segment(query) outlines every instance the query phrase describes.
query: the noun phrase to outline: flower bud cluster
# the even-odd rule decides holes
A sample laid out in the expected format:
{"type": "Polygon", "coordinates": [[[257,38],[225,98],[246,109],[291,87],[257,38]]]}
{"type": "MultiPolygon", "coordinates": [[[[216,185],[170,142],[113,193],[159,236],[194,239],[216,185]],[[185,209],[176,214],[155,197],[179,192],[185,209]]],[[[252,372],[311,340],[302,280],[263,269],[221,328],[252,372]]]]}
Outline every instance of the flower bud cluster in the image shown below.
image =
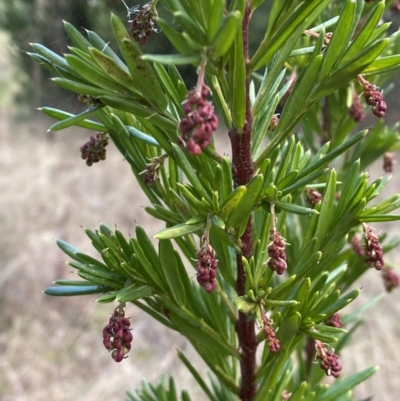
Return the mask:
{"type": "Polygon", "coordinates": [[[212,292],[215,288],[217,284],[216,279],[218,265],[218,261],[216,258],[216,254],[214,250],[209,243],[207,243],[197,251],[197,257],[197,280],[200,285],[203,286],[206,292],[212,292]]]}
{"type": "Polygon", "coordinates": [[[387,106],[383,98],[382,92],[379,88],[362,78],[361,82],[364,88],[364,96],[367,104],[372,106],[372,111],[374,115],[380,118],[384,117],[387,110],[387,106]]]}
{"type": "Polygon", "coordinates": [[[278,276],[279,275],[283,274],[287,266],[286,261],[287,257],[286,256],[284,239],[276,229],[274,226],[270,231],[270,235],[269,238],[271,242],[268,247],[268,254],[270,258],[267,263],[270,269],[277,272],[278,276]]]}
{"type": "Polygon", "coordinates": [[[106,159],[106,149],[105,149],[108,144],[108,139],[105,133],[99,132],[91,136],[89,141],[80,147],[81,155],[82,159],[86,159],[87,166],[90,166],[100,161],[106,159]]]}
{"type": "Polygon", "coordinates": [[[351,244],[354,251],[356,255],[361,257],[365,256],[365,251],[361,243],[361,241],[355,234],[351,240],[351,244]]]}
{"type": "Polygon", "coordinates": [[[121,362],[125,356],[131,349],[132,335],[130,331],[130,322],[128,318],[125,318],[124,310],[118,307],[114,310],[113,314],[109,320],[109,324],[104,327],[103,332],[103,344],[107,350],[111,351],[111,355],[113,359],[117,362],[121,362]]]}
{"type": "Polygon", "coordinates": [[[320,366],[325,372],[327,376],[332,376],[338,378],[342,369],[342,367],[340,363],[337,355],[330,351],[325,347],[321,341],[315,340],[316,355],[316,359],[320,361],[320,366]]]}
{"type": "Polygon", "coordinates": [[[211,143],[212,139],[212,133],[218,128],[218,119],[214,111],[214,108],[211,102],[205,99],[209,93],[209,88],[204,84],[203,84],[200,91],[194,90],[189,91],[186,99],[183,103],[182,107],[185,115],[180,122],[179,127],[182,134],[181,138],[184,143],[186,143],[186,149],[192,154],[197,155],[211,143]]]}
{"type": "Polygon", "coordinates": [[[391,292],[395,288],[399,287],[400,283],[400,278],[393,270],[386,267],[383,267],[382,272],[382,276],[385,288],[387,292],[391,292]]]}
{"type": "Polygon", "coordinates": [[[133,40],[143,45],[146,44],[152,31],[155,31],[154,24],[157,15],[150,3],[145,5],[144,5],[142,9],[136,11],[136,9],[131,9],[128,13],[135,12],[137,13],[135,19],[128,21],[131,23],[129,31],[131,35],[133,40]]]}
{"type": "Polygon", "coordinates": [[[263,327],[263,332],[265,336],[267,342],[269,346],[270,352],[273,353],[277,352],[280,348],[280,343],[278,339],[276,337],[276,332],[272,324],[271,320],[267,317],[265,313],[264,313],[262,317],[263,327]]]}
{"type": "Polygon", "coordinates": [[[325,320],[325,324],[332,327],[341,328],[343,327],[343,324],[340,317],[339,313],[335,313],[327,319],[325,320]]]}
{"type": "Polygon", "coordinates": [[[396,162],[392,153],[387,152],[384,154],[383,167],[384,171],[388,173],[392,173],[393,171],[394,164],[396,164],[396,162]]]}
{"type": "Polygon", "coordinates": [[[359,96],[354,91],[353,97],[353,101],[351,106],[349,109],[349,114],[352,119],[356,122],[359,122],[363,120],[364,116],[364,109],[361,103],[359,96]]]}
{"type": "Polygon", "coordinates": [[[395,0],[391,7],[390,8],[391,13],[395,15],[399,14],[400,12],[400,2],[399,0],[395,0]]]}
{"type": "Polygon", "coordinates": [[[165,159],[167,158],[167,154],[164,154],[159,157],[155,157],[149,161],[151,162],[146,165],[146,169],[140,173],[142,175],[143,181],[147,186],[151,186],[155,184],[157,179],[159,175],[160,168],[161,168],[163,164],[165,159]]]}
{"type": "Polygon", "coordinates": [[[331,32],[327,32],[324,37],[324,45],[327,46],[328,46],[328,45],[330,42],[332,38],[333,33],[331,32]]]}
{"type": "Polygon", "coordinates": [[[323,197],[321,193],[318,191],[312,188],[308,188],[307,190],[306,188],[306,193],[307,201],[312,208],[314,208],[315,207],[317,203],[321,201],[323,197]]]}
{"type": "Polygon", "coordinates": [[[279,114],[274,114],[271,119],[267,128],[268,131],[275,131],[276,128],[279,122],[279,114]]]}
{"type": "Polygon", "coordinates": [[[365,239],[365,247],[366,263],[368,267],[374,268],[377,270],[381,270],[384,265],[383,254],[383,250],[377,235],[373,233],[372,228],[364,224],[363,227],[365,239]]]}

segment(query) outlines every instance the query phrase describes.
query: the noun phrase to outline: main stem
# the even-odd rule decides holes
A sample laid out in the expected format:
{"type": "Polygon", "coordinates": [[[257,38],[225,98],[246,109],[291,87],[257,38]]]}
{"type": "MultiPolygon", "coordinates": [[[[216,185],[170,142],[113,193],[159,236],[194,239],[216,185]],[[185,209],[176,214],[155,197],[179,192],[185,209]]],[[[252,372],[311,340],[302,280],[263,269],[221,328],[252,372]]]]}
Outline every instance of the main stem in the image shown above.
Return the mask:
{"type": "MultiPolygon", "coordinates": [[[[244,127],[232,127],[229,132],[232,149],[232,163],[233,177],[235,186],[245,185],[250,181],[253,176],[253,162],[251,155],[252,117],[250,99],[250,77],[248,76],[246,80],[246,115],[244,127]]],[[[255,330],[254,320],[249,320],[246,314],[239,312],[239,316],[237,324],[237,331],[241,356],[241,383],[239,395],[242,401],[252,401],[256,393],[255,370],[256,372],[256,356],[257,342],[255,330]]],[[[241,238],[241,253],[237,253],[237,274],[236,289],[239,296],[245,295],[245,284],[246,280],[245,271],[242,260],[242,255],[247,259],[251,258],[253,251],[253,238],[252,218],[250,218],[244,233],[241,238]]],[[[249,61],[249,52],[248,33],[251,10],[249,2],[247,1],[245,13],[243,20],[242,30],[243,34],[243,48],[246,64],[247,65],[249,61]]]]}

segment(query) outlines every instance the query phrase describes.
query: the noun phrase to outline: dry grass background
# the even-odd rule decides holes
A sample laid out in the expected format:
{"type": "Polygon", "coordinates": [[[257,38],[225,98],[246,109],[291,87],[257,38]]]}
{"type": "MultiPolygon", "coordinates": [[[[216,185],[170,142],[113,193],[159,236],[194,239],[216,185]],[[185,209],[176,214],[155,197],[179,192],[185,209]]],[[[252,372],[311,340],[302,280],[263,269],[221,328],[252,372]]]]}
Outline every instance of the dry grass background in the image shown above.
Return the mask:
{"type": "MultiPolygon", "coordinates": [[[[143,225],[152,235],[162,226],[147,217],[142,207],[147,204],[134,181],[128,165],[113,147],[109,146],[107,161],[87,168],[79,156],[79,146],[87,140],[88,133],[76,128],[57,133],[51,140],[45,132],[51,121],[37,120],[17,125],[10,116],[15,112],[5,100],[4,85],[9,79],[5,64],[0,66],[0,82],[2,93],[0,101],[0,231],[0,399],[4,401],[78,400],[82,401],[123,400],[125,391],[137,388],[143,378],[154,383],[163,374],[174,374],[180,387],[189,389],[195,401],[204,399],[188,373],[176,357],[176,348],[185,351],[190,359],[195,357],[192,349],[178,334],[169,332],[132,306],[128,306],[127,313],[132,319],[134,341],[129,359],[117,365],[102,346],[102,328],[107,321],[113,305],[95,305],[93,297],[71,298],[51,298],[40,292],[56,278],[71,277],[71,269],[63,263],[67,258],[54,243],[54,238],[62,238],[92,254],[90,243],[80,226],[92,228],[103,222],[111,226],[115,225],[126,234],[133,232],[135,223],[143,225]]],[[[400,331],[399,313],[400,309],[398,290],[386,298],[366,314],[366,324],[360,329],[351,346],[341,357],[344,367],[343,376],[377,363],[382,367],[375,376],[356,390],[357,399],[361,400],[371,395],[377,400],[384,401],[396,400],[400,395],[399,367],[400,331]]],[[[376,271],[370,271],[357,285],[364,288],[362,295],[348,309],[355,309],[384,290],[376,271]]],[[[400,185],[395,175],[388,193],[400,190],[400,185]]],[[[400,225],[388,226],[391,236],[395,233],[400,225]]],[[[395,263],[400,253],[392,253],[388,259],[395,263]]]]}

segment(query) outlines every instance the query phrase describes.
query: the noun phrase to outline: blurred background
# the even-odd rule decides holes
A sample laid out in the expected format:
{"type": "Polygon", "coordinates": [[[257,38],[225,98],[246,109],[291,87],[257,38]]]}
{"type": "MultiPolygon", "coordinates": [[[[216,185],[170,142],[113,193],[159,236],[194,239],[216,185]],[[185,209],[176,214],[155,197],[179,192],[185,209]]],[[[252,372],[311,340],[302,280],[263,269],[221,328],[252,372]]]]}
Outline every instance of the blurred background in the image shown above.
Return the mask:
{"type": "MultiPolygon", "coordinates": [[[[9,401],[124,400],[126,390],[134,391],[144,379],[154,383],[164,374],[173,374],[180,386],[189,390],[195,401],[206,399],[176,356],[176,349],[182,350],[193,361],[196,353],[180,335],[168,331],[131,305],[127,305],[127,315],[131,317],[134,338],[129,358],[117,365],[102,345],[102,331],[113,308],[113,304],[94,304],[94,297],[60,299],[42,295],[42,290],[57,278],[76,278],[66,264],[67,258],[57,247],[54,240],[60,237],[96,257],[82,227],[95,228],[102,222],[112,227],[116,226],[125,234],[133,233],[135,224],[141,224],[153,236],[163,225],[150,219],[142,208],[149,203],[138,189],[127,163],[111,144],[107,151],[107,161],[88,168],[80,157],[79,147],[88,140],[91,133],[79,128],[48,134],[47,129],[53,122],[34,109],[44,105],[78,113],[82,105],[72,93],[63,91],[50,82],[48,73],[34,62],[23,52],[30,51],[29,42],[38,42],[61,54],[67,51],[68,42],[63,29],[62,18],[78,27],[94,30],[113,46],[109,15],[112,10],[126,20],[126,10],[121,0],[59,0],[55,2],[43,0],[0,0],[0,350],[0,400],[9,401]]],[[[399,290],[385,297],[366,314],[364,326],[358,331],[351,346],[341,358],[344,376],[378,363],[382,367],[375,376],[356,390],[356,399],[365,400],[372,396],[374,400],[388,401],[400,396],[400,382],[397,377],[400,366],[400,313],[399,290]]],[[[376,271],[371,271],[356,284],[363,288],[362,295],[347,309],[354,310],[385,290],[376,271]]],[[[160,53],[171,51],[161,34],[151,37],[146,51],[160,53]]],[[[254,44],[259,41],[268,8],[268,4],[256,14],[254,44]]],[[[399,120],[399,102],[395,92],[387,102],[391,113],[387,118],[388,124],[399,120]]],[[[384,195],[400,192],[400,183],[396,171],[390,185],[384,195]]],[[[399,232],[400,223],[383,226],[376,225],[377,232],[385,230],[392,236],[399,232]]],[[[229,144],[225,132],[220,132],[217,139],[219,147],[229,154],[229,144]]],[[[188,67],[182,71],[189,85],[194,81],[195,71],[188,67]]],[[[384,173],[380,163],[370,170],[371,180],[384,173]]],[[[386,258],[396,266],[400,253],[395,251],[386,258]]],[[[204,373],[204,366],[199,362],[199,369],[204,373]]],[[[397,21],[391,31],[398,29],[397,21]]]]}

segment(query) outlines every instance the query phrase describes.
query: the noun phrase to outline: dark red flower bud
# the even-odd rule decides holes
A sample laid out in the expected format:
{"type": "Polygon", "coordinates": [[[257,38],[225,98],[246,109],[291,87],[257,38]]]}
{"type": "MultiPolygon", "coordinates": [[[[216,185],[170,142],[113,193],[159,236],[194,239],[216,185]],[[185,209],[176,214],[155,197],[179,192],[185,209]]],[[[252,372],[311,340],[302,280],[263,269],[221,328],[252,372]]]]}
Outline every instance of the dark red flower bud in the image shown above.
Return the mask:
{"type": "Polygon", "coordinates": [[[354,121],[359,122],[364,119],[364,110],[359,97],[354,91],[353,97],[353,101],[351,106],[349,109],[349,114],[353,119],[354,121]]]}
{"type": "Polygon", "coordinates": [[[200,154],[212,141],[212,133],[218,128],[218,118],[214,112],[214,108],[211,102],[206,99],[209,93],[209,89],[204,83],[200,90],[192,90],[188,92],[187,98],[183,104],[182,109],[185,114],[179,124],[179,129],[182,133],[181,138],[182,143],[186,143],[186,148],[188,152],[194,155],[200,154]]]}
{"type": "Polygon", "coordinates": [[[325,324],[332,327],[341,328],[343,327],[343,324],[340,317],[339,313],[335,313],[327,319],[325,320],[325,324]]]}
{"type": "Polygon", "coordinates": [[[122,349],[116,349],[114,350],[113,350],[111,355],[113,359],[117,362],[121,362],[124,358],[124,350],[122,349]]]}
{"type": "Polygon", "coordinates": [[[113,346],[111,341],[110,338],[104,338],[103,341],[103,343],[106,349],[111,350],[113,349],[113,346]]]}
{"type": "Polygon", "coordinates": [[[395,288],[399,287],[400,283],[400,278],[393,270],[386,267],[383,267],[382,272],[382,276],[385,288],[387,292],[391,292],[395,288]]]}
{"type": "Polygon", "coordinates": [[[331,32],[327,32],[324,37],[324,45],[327,46],[330,42],[332,38],[333,33],[331,32]]]}
{"type": "Polygon", "coordinates": [[[273,353],[277,352],[280,348],[280,343],[278,339],[276,337],[276,332],[272,324],[271,320],[267,317],[265,313],[264,312],[262,317],[263,325],[263,331],[271,353],[273,353]]]}
{"type": "Polygon", "coordinates": [[[121,362],[125,354],[130,350],[131,346],[132,339],[132,335],[129,328],[130,324],[129,320],[125,317],[125,313],[121,306],[116,308],[115,307],[113,314],[109,320],[109,324],[103,329],[103,344],[107,350],[112,351],[111,355],[113,359],[117,362],[121,362]]]}
{"type": "Polygon", "coordinates": [[[396,0],[392,5],[390,8],[391,13],[394,15],[396,15],[400,13],[400,1],[398,0],[396,0]]]}
{"type": "Polygon", "coordinates": [[[392,173],[393,171],[394,164],[396,164],[396,162],[392,153],[386,152],[384,155],[384,157],[383,168],[385,172],[392,173]]]}
{"type": "Polygon", "coordinates": [[[279,122],[279,116],[278,114],[274,114],[271,119],[268,126],[267,130],[270,131],[275,131],[276,128],[279,122]]]}
{"type": "Polygon", "coordinates": [[[124,331],[122,328],[120,329],[116,332],[114,337],[117,338],[122,338],[124,335],[124,331]]]}
{"type": "Polygon", "coordinates": [[[125,331],[122,339],[124,343],[130,343],[132,341],[133,337],[131,332],[129,331],[125,331]]]}
{"type": "Polygon", "coordinates": [[[314,208],[315,207],[317,203],[321,201],[323,197],[321,193],[316,190],[312,188],[307,188],[306,191],[307,201],[312,208],[314,208]]]}
{"type": "Polygon", "coordinates": [[[169,157],[165,154],[151,159],[150,158],[150,162],[146,165],[146,170],[145,170],[140,173],[143,177],[143,181],[146,185],[151,186],[155,184],[157,179],[158,179],[160,170],[163,165],[166,158],[169,157]]]}
{"type": "Polygon", "coordinates": [[[276,271],[278,275],[283,274],[286,269],[287,265],[286,264],[286,260],[285,243],[283,238],[278,231],[277,231],[275,227],[270,230],[270,238],[271,242],[268,247],[268,254],[270,258],[267,263],[272,270],[276,271]]]}
{"type": "Polygon", "coordinates": [[[387,110],[386,102],[383,99],[383,95],[381,90],[377,87],[366,80],[362,75],[358,75],[359,82],[363,85],[364,91],[363,95],[368,105],[372,106],[372,111],[374,115],[380,118],[384,116],[387,110]]]}
{"type": "Polygon", "coordinates": [[[86,164],[89,166],[94,165],[92,164],[106,159],[106,146],[108,145],[108,141],[107,134],[99,132],[91,136],[89,141],[80,147],[82,159],[86,159],[86,164]]]}
{"type": "Polygon", "coordinates": [[[372,228],[363,223],[363,227],[365,239],[365,247],[366,263],[368,267],[374,268],[377,270],[381,270],[384,265],[383,254],[383,250],[381,244],[379,243],[379,239],[377,235],[373,233],[372,228]]]}
{"type": "Polygon", "coordinates": [[[320,366],[325,372],[327,376],[332,376],[338,378],[342,369],[342,367],[339,362],[338,355],[334,354],[333,351],[329,351],[319,340],[315,340],[316,355],[316,359],[320,361],[320,366]]]}
{"type": "Polygon", "coordinates": [[[203,286],[206,292],[212,292],[215,288],[217,284],[216,280],[216,276],[218,265],[218,261],[214,250],[209,243],[207,243],[197,251],[197,280],[200,285],[203,286]]]}
{"type": "Polygon", "coordinates": [[[351,240],[351,244],[353,249],[356,254],[357,255],[361,257],[361,256],[365,256],[365,252],[360,240],[355,234],[351,240]]]}
{"type": "Polygon", "coordinates": [[[131,23],[129,31],[133,40],[143,45],[145,45],[147,42],[151,33],[157,30],[154,28],[154,24],[157,17],[157,13],[151,3],[148,3],[141,8],[135,7],[128,10],[128,18],[132,14],[136,14],[134,19],[128,21],[131,23]]]}

